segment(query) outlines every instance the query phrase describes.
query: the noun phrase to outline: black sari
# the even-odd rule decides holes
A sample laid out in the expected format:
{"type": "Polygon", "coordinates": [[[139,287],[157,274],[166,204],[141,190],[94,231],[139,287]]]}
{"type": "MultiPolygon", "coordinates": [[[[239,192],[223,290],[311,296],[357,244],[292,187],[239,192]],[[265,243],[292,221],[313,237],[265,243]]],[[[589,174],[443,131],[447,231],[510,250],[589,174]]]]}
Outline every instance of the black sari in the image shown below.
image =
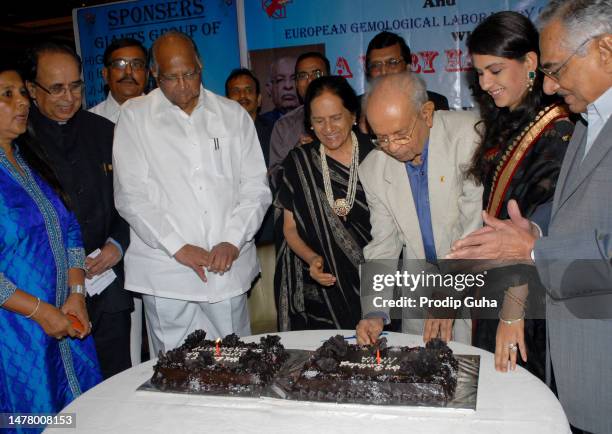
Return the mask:
{"type": "MultiPolygon", "coordinates": [[[[371,239],[369,213],[363,188],[358,181],[354,205],[345,220],[334,213],[327,200],[324,188],[320,155],[320,141],[316,141],[293,149],[283,163],[282,177],[275,200],[275,234],[282,234],[283,210],[287,209],[293,213],[299,235],[305,243],[324,259],[324,272],[334,274],[337,283],[329,287],[323,287],[310,277],[308,265],[292,251],[283,237],[277,237],[277,248],[275,280],[275,292],[280,330],[329,329],[354,329],[361,318],[358,266],[363,260],[363,248],[371,239]]],[[[350,169],[327,156],[333,194],[335,198],[346,197],[350,169]]],[[[372,149],[372,144],[367,136],[357,133],[360,163],[372,149]]]]}
{"type": "MultiPolygon", "coordinates": [[[[520,143],[514,143],[527,125],[521,128],[505,148],[496,150],[487,156],[495,170],[491,170],[484,180],[483,207],[492,215],[500,219],[508,219],[507,204],[512,199],[516,200],[523,215],[528,218],[533,214],[537,207],[553,200],[557,180],[565,153],[574,128],[574,123],[570,121],[567,110],[559,106],[546,107],[550,120],[543,119],[530,127],[520,143]]],[[[503,302],[503,291],[509,287],[527,284],[530,290],[527,303],[536,303],[532,297],[542,297],[544,292],[534,267],[516,266],[488,270],[487,281],[494,282],[500,296],[499,302],[503,302]]],[[[545,381],[546,329],[545,319],[524,319],[525,343],[528,349],[528,362],[524,363],[518,356],[517,362],[539,378],[545,381]]],[[[477,319],[474,331],[473,345],[495,353],[498,320],[477,319]]]]}

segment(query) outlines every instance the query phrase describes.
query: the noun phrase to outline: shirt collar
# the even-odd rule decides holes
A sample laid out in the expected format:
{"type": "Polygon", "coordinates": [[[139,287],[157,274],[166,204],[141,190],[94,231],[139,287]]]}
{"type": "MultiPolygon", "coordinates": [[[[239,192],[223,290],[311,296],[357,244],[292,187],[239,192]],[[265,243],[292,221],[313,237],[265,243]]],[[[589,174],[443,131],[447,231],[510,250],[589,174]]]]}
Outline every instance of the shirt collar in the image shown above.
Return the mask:
{"type": "Polygon", "coordinates": [[[595,119],[599,118],[602,125],[606,123],[610,116],[612,112],[612,87],[611,87],[605,92],[591,104],[587,105],[587,121],[591,121],[591,122],[595,119]]]}

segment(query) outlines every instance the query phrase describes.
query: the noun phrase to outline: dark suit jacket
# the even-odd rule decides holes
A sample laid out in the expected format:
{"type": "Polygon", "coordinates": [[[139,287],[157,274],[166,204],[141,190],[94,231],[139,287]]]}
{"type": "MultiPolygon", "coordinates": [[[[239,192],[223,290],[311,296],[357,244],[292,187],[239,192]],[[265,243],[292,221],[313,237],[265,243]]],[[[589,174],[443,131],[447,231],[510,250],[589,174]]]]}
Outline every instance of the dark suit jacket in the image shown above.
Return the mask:
{"type": "MultiPolygon", "coordinates": [[[[129,226],[119,215],[115,209],[113,194],[112,151],[114,124],[106,119],[81,109],[66,124],[62,125],[42,115],[36,106],[32,105],[29,118],[30,131],[45,151],[48,160],[70,200],[70,207],[74,212],[80,225],[86,254],[104,246],[108,238],[112,238],[120,244],[125,252],[129,244],[129,226]]],[[[102,312],[117,312],[133,308],[132,295],[124,289],[123,260],[113,268],[118,277],[102,294],[88,298],[88,309],[93,323],[102,312]]]]}

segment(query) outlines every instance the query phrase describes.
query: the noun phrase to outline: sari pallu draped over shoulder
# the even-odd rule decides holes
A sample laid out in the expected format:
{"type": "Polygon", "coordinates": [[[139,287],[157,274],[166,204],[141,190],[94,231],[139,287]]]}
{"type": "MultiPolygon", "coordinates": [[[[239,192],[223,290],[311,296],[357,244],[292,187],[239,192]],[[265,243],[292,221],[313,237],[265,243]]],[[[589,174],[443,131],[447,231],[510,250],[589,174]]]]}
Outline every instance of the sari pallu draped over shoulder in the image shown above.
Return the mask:
{"type": "MultiPolygon", "coordinates": [[[[346,219],[338,217],[332,210],[325,193],[319,147],[321,142],[315,140],[313,143],[293,149],[284,162],[281,180],[275,200],[275,224],[277,255],[275,278],[275,290],[280,330],[354,328],[361,318],[359,279],[359,265],[363,260],[363,247],[371,240],[369,213],[363,188],[358,181],[354,205],[346,219]],[[283,208],[293,213],[299,235],[305,243],[324,259],[324,272],[334,274],[337,283],[329,287],[323,287],[310,277],[308,264],[292,252],[282,234],[283,208]]],[[[335,199],[346,197],[349,180],[349,168],[327,156],[333,194],[335,199]]],[[[360,163],[373,148],[368,137],[358,134],[360,163]]]]}

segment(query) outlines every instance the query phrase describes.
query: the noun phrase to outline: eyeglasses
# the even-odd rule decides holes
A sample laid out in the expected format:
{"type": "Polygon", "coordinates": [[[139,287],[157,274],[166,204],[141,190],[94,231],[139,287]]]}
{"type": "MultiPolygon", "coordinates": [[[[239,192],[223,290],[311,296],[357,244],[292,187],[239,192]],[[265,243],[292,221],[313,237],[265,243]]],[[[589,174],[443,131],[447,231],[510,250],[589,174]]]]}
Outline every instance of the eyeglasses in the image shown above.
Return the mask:
{"type": "Polygon", "coordinates": [[[409,134],[400,134],[393,136],[377,136],[371,139],[371,141],[375,147],[380,148],[384,148],[388,147],[392,143],[396,143],[402,145],[406,145],[410,143],[412,139],[413,133],[418,119],[418,115],[414,121],[410,130],[409,134]]]}
{"type": "Polygon", "coordinates": [[[121,59],[116,59],[110,62],[109,66],[113,68],[121,70],[125,70],[129,65],[131,69],[137,71],[144,70],[146,66],[146,62],[141,59],[131,59],[131,60],[120,58],[121,59]]]}
{"type": "Polygon", "coordinates": [[[180,78],[184,81],[191,81],[200,80],[201,69],[197,67],[197,69],[191,72],[186,73],[182,74],[159,74],[159,83],[167,83],[172,85],[177,84],[180,78]]]}
{"type": "Polygon", "coordinates": [[[73,95],[77,95],[81,94],[84,87],[84,82],[81,80],[70,83],[71,84],[66,85],[60,84],[55,84],[47,88],[36,81],[31,82],[39,88],[50,95],[56,97],[62,95],[67,91],[73,95]]]}
{"type": "Polygon", "coordinates": [[[304,71],[298,72],[295,76],[296,80],[298,81],[307,80],[311,78],[316,79],[321,77],[324,75],[323,71],[317,69],[310,72],[304,71]]]}
{"type": "Polygon", "coordinates": [[[367,67],[369,72],[378,72],[382,70],[383,66],[389,69],[397,69],[401,67],[405,62],[402,58],[391,58],[385,61],[375,61],[368,63],[367,67]]]}
{"type": "Polygon", "coordinates": [[[552,71],[548,69],[541,67],[536,68],[544,74],[544,75],[557,82],[560,80],[562,71],[567,65],[572,58],[585,46],[596,37],[591,37],[586,40],[577,47],[567,58],[559,67],[552,71]]]}

